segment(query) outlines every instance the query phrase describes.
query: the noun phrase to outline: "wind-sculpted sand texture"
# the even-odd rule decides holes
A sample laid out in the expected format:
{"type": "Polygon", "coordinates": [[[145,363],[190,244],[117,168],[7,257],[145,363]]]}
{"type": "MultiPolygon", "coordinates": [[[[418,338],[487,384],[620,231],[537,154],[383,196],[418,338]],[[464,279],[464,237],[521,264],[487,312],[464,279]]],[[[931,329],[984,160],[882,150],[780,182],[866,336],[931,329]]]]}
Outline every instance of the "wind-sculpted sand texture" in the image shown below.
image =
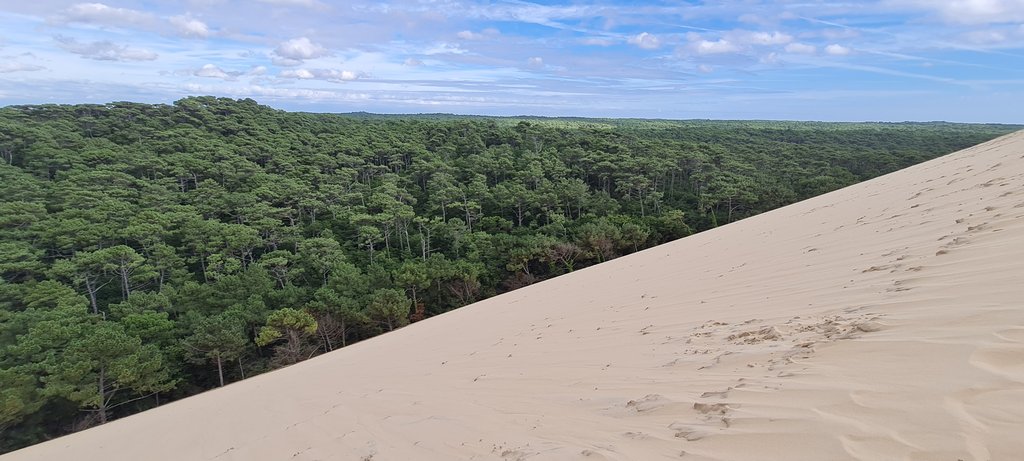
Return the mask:
{"type": "Polygon", "coordinates": [[[491,299],[287,368],[5,456],[2,460],[567,460],[653,460],[1007,460],[1024,458],[1024,133],[1017,133],[877,179],[491,299]]]}

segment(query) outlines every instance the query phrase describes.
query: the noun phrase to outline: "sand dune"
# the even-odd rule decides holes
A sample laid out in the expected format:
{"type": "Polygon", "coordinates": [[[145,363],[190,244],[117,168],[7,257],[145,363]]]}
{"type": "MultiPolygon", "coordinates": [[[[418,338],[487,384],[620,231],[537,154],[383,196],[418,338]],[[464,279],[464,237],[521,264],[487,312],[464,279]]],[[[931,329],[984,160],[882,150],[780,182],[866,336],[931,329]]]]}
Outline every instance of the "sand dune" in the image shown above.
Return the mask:
{"type": "Polygon", "coordinates": [[[1009,460],[1024,458],[1024,131],[826,195],[503,295],[287,368],[4,456],[7,460],[517,460],[612,459],[761,460],[1009,460]]]}

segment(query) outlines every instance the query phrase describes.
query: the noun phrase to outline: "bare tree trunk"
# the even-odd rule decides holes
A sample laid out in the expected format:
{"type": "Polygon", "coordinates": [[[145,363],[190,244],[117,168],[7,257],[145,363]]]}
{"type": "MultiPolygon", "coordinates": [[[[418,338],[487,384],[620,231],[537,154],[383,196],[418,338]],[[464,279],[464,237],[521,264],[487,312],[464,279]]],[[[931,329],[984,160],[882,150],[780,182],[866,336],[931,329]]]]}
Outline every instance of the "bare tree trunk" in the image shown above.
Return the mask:
{"type": "Polygon", "coordinates": [[[221,354],[217,354],[216,359],[220,384],[220,387],[223,387],[225,385],[224,378],[221,354]]]}
{"type": "Polygon", "coordinates": [[[91,305],[93,314],[98,316],[98,305],[96,295],[98,289],[95,285],[95,281],[91,280],[90,278],[86,277],[85,282],[91,305]]]}
{"type": "Polygon", "coordinates": [[[122,268],[122,269],[118,271],[121,279],[122,296],[123,300],[127,300],[130,294],[131,290],[130,286],[129,275],[130,275],[126,269],[122,268]]]}
{"type": "Polygon", "coordinates": [[[105,424],[107,421],[107,398],[105,392],[105,370],[101,368],[99,373],[98,386],[99,399],[98,410],[101,424],[105,424]]]}
{"type": "Polygon", "coordinates": [[[204,254],[200,256],[200,262],[203,275],[204,283],[208,283],[209,281],[207,272],[206,255],[204,254]]]}

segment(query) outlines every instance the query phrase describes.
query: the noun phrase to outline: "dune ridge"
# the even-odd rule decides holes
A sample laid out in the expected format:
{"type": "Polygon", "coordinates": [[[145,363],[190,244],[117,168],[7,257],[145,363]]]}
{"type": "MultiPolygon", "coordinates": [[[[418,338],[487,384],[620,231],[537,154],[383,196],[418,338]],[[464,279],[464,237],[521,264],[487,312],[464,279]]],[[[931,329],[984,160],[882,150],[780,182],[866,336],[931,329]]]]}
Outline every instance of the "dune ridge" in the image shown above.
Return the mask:
{"type": "Polygon", "coordinates": [[[1024,132],[1019,132],[898,172],[471,305],[309,361],[0,457],[4,461],[72,459],[93,460],[444,460],[680,459],[692,460],[1016,460],[1024,451],[1021,425],[1024,421],[1024,132]]]}

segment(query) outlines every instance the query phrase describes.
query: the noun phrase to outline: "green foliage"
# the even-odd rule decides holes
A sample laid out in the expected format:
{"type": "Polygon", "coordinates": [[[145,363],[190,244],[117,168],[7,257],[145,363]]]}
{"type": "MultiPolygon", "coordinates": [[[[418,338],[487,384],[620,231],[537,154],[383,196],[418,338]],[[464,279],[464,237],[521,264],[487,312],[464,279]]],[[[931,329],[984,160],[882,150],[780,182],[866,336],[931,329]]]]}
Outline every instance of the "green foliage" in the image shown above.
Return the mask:
{"type": "Polygon", "coordinates": [[[387,331],[391,331],[407,324],[410,310],[410,301],[401,290],[389,289],[383,289],[375,291],[370,297],[367,314],[372,320],[376,322],[387,331]]]}
{"type": "Polygon", "coordinates": [[[186,357],[193,362],[213,361],[217,367],[220,387],[225,384],[223,368],[224,362],[237,359],[242,355],[248,346],[250,340],[245,333],[245,322],[240,316],[228,313],[207,317],[199,317],[193,320],[191,328],[192,334],[183,341],[186,357]]]}
{"type": "Polygon", "coordinates": [[[168,105],[134,104],[17,106],[0,108],[0,451],[13,449],[304,359],[482,299],[864,180],[1020,129],[1001,125],[828,123],[756,121],[696,121],[345,115],[285,113],[245,100],[193,96],[168,105]]]}
{"type": "Polygon", "coordinates": [[[317,321],[307,312],[289,308],[284,308],[279,310],[272,311],[267,317],[265,326],[261,328],[255,339],[256,345],[263,347],[279,341],[284,343],[276,347],[275,358],[278,364],[285,365],[293,364],[306,358],[306,354],[311,353],[305,341],[317,333],[317,321]]]}

